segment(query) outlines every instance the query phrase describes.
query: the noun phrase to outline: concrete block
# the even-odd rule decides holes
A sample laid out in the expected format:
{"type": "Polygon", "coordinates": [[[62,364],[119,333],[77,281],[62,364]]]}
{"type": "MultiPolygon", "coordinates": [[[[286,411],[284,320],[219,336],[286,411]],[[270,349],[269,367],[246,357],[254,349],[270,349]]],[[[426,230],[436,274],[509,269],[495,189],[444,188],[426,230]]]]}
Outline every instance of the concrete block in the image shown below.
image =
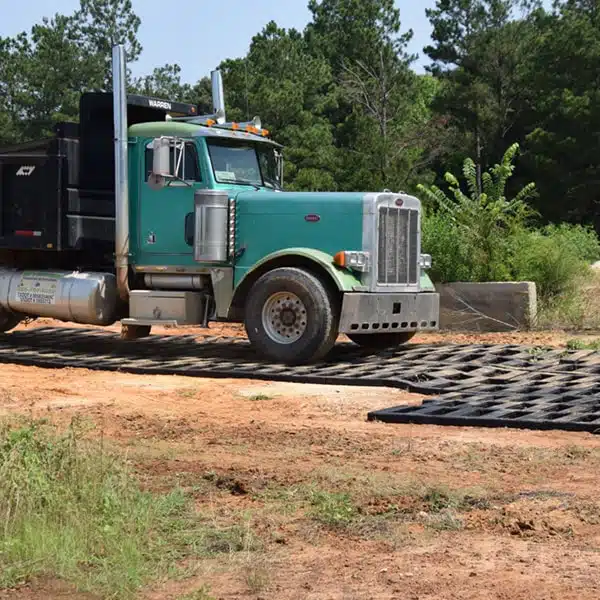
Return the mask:
{"type": "Polygon", "coordinates": [[[455,331],[488,332],[504,332],[530,328],[535,321],[537,310],[536,285],[532,282],[511,282],[465,283],[459,282],[435,286],[440,295],[440,329],[455,331]]]}

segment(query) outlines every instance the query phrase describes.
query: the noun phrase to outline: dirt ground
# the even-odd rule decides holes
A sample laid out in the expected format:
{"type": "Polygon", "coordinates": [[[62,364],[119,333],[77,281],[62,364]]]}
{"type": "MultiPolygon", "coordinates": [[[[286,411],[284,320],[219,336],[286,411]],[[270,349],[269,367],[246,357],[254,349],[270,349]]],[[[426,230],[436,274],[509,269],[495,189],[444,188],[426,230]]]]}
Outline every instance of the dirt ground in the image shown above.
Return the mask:
{"type": "MultiPolygon", "coordinates": [[[[193,494],[198,507],[226,524],[243,518],[260,543],[260,550],[244,551],[202,561],[192,577],[166,582],[142,592],[142,600],[191,598],[205,584],[218,599],[337,600],[422,599],[595,600],[600,596],[600,438],[585,434],[367,423],[366,412],[402,403],[420,403],[421,397],[389,389],[199,379],[176,376],[142,376],[71,369],[58,371],[2,364],[0,368],[0,415],[46,416],[65,425],[77,414],[95,426],[94,433],[128,454],[145,486],[161,491],[178,484],[193,494]]],[[[480,336],[427,335],[417,341],[495,342],[561,346],[571,335],[536,333],[480,336]]],[[[58,582],[38,582],[5,596],[15,600],[81,598],[58,582]]],[[[218,335],[241,335],[240,328],[221,326],[212,329],[218,335]]]]}
{"type": "MultiPolygon", "coordinates": [[[[469,344],[517,344],[554,347],[564,346],[567,341],[576,337],[580,339],[598,339],[600,332],[593,332],[575,335],[566,331],[519,331],[512,333],[453,333],[443,332],[429,333],[415,336],[410,343],[446,343],[469,344]]],[[[188,327],[174,328],[154,327],[151,333],[161,335],[211,335],[223,337],[245,337],[244,327],[238,324],[218,323],[211,323],[209,328],[188,327]]],[[[20,324],[15,330],[22,330],[43,327],[59,327],[92,328],[115,332],[120,332],[120,323],[109,327],[98,327],[70,323],[66,325],[56,320],[40,318],[30,322],[20,324]]],[[[340,337],[345,340],[345,335],[340,337]]]]}

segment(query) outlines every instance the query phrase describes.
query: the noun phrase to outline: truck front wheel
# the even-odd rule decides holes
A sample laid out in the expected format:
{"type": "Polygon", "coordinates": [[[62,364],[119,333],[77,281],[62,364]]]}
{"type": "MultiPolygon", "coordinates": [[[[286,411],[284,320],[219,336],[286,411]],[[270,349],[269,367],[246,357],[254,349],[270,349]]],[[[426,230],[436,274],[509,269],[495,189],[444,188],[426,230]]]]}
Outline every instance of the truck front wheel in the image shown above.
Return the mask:
{"type": "Polygon", "coordinates": [[[249,339],[261,354],[275,361],[290,364],[300,364],[318,360],[327,354],[333,346],[337,337],[339,321],[339,304],[327,287],[317,276],[298,268],[277,268],[265,274],[256,281],[250,291],[245,308],[245,326],[249,339]]]}
{"type": "Polygon", "coordinates": [[[351,341],[365,348],[373,350],[382,350],[397,347],[407,343],[417,332],[390,332],[392,333],[368,334],[347,334],[351,341]]]}

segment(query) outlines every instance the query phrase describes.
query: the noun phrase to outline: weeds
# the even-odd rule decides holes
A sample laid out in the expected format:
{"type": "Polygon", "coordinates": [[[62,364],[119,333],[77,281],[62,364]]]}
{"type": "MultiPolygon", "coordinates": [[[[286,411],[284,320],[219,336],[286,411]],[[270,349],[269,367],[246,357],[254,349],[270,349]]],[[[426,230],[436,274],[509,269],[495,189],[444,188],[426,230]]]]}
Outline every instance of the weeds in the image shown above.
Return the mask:
{"type": "Polygon", "coordinates": [[[346,527],[357,517],[357,510],[348,493],[336,493],[320,491],[313,492],[311,500],[312,510],[311,514],[314,519],[330,527],[346,527]]]}
{"type": "Polygon", "coordinates": [[[245,567],[245,579],[246,585],[249,591],[254,594],[257,594],[263,591],[268,587],[270,580],[269,572],[266,566],[262,564],[257,564],[252,561],[248,561],[248,563],[245,567]]]}
{"type": "Polygon", "coordinates": [[[440,512],[445,509],[457,507],[460,503],[459,498],[448,490],[436,487],[432,488],[426,489],[423,495],[423,499],[428,508],[432,512],[440,512]]]}
{"type": "Polygon", "coordinates": [[[5,424],[0,428],[0,509],[2,534],[0,538],[0,587],[10,587],[38,575],[49,575],[63,579],[80,589],[116,598],[130,598],[144,584],[168,573],[177,572],[179,560],[192,556],[255,549],[258,545],[248,528],[220,527],[197,514],[187,496],[180,490],[160,495],[142,491],[126,463],[106,452],[101,443],[86,442],[80,422],[75,420],[62,436],[42,420],[19,425],[5,424]]]}
{"type": "Polygon", "coordinates": [[[600,350],[600,340],[596,339],[588,342],[580,339],[572,339],[567,341],[566,346],[568,350],[591,350],[596,351],[600,350]]]}
{"type": "Polygon", "coordinates": [[[546,349],[542,347],[532,347],[527,350],[528,355],[529,354],[531,363],[532,362],[536,362],[542,358],[547,353],[547,349],[546,349]]]}
{"type": "Polygon", "coordinates": [[[438,531],[458,531],[464,529],[464,521],[457,515],[455,511],[449,510],[444,510],[443,512],[433,515],[428,515],[426,522],[426,526],[431,529],[438,531]]]}
{"type": "Polygon", "coordinates": [[[265,401],[270,400],[273,398],[271,396],[263,394],[257,394],[255,395],[249,396],[248,400],[253,401],[265,401]]]}

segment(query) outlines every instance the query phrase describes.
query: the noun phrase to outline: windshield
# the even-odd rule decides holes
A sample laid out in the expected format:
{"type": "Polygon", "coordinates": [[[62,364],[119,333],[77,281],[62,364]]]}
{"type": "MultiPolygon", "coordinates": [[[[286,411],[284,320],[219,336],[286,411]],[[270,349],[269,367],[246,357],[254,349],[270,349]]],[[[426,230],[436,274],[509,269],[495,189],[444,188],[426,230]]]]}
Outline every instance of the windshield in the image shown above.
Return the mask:
{"type": "Polygon", "coordinates": [[[273,147],[263,144],[232,142],[228,140],[209,140],[208,146],[213,169],[216,181],[220,183],[242,184],[275,188],[280,188],[278,165],[273,147]]]}

